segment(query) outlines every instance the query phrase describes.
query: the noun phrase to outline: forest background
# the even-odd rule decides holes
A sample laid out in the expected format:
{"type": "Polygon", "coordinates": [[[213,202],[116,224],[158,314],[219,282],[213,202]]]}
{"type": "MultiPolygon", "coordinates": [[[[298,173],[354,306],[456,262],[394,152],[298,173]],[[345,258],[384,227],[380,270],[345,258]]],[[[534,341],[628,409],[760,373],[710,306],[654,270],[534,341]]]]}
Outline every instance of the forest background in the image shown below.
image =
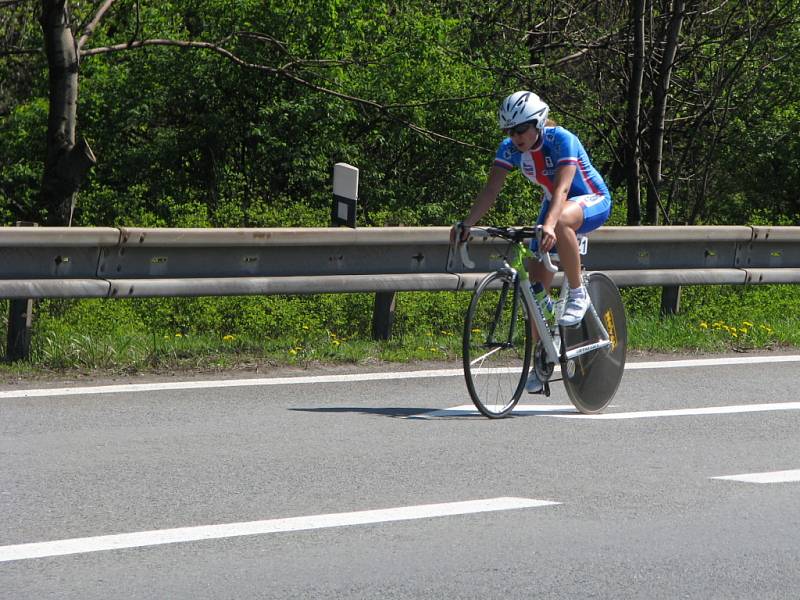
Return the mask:
{"type": "MultiPolygon", "coordinates": [[[[313,227],[329,225],[332,164],[345,161],[361,169],[358,226],[447,225],[463,217],[483,182],[501,137],[495,116],[500,99],[518,89],[533,89],[550,104],[553,119],[578,134],[615,196],[612,224],[800,224],[800,66],[800,1],[654,0],[609,1],[409,0],[402,2],[316,0],[294,3],[272,0],[98,0],[0,0],[0,221],[7,226],[23,220],[49,225],[179,227],[313,227]]],[[[264,356],[282,360],[449,357],[458,353],[457,339],[466,298],[459,294],[410,294],[400,297],[394,340],[377,345],[369,342],[370,295],[117,301],[42,301],[37,308],[33,362],[49,367],[73,366],[131,368],[186,362],[224,364],[264,356]]],[[[633,347],[658,350],[743,348],[798,344],[798,292],[792,285],[756,288],[693,288],[684,297],[685,314],[668,322],[659,318],[656,290],[625,290],[633,347]]],[[[541,193],[515,175],[486,222],[527,223],[537,212],[541,193]]]]}

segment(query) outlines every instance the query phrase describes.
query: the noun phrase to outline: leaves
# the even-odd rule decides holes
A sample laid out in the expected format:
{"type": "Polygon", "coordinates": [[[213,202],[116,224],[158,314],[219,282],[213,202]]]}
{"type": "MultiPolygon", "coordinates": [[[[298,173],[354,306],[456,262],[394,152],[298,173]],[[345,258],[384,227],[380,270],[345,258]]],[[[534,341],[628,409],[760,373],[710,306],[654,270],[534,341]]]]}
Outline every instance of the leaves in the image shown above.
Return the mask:
{"type": "MultiPolygon", "coordinates": [[[[533,88],[551,104],[553,117],[578,134],[615,192],[615,219],[625,218],[624,195],[618,191],[630,50],[629,5],[606,1],[575,6],[558,2],[485,2],[410,0],[405,3],[331,0],[291,4],[274,0],[172,0],[161,2],[70,3],[74,31],[79,37],[101,7],[110,6],[85,43],[88,52],[137,40],[176,40],[194,47],[146,46],[127,51],[84,56],[81,63],[78,126],[100,161],[79,193],[76,224],[191,225],[195,226],[328,225],[332,165],[342,160],[361,168],[359,225],[450,223],[462,217],[482,183],[500,137],[495,124],[497,101],[514,89],[533,88]],[[245,68],[213,50],[212,45],[263,69],[245,68]]],[[[672,222],[797,221],[799,80],[792,59],[800,34],[797,23],[800,2],[694,3],[685,15],[667,104],[661,200],[672,222]]],[[[3,219],[36,218],[44,141],[47,82],[43,53],[11,54],[12,49],[42,47],[34,2],[21,2],[0,15],[0,187],[3,219]]],[[[540,194],[519,177],[511,177],[490,219],[521,223],[534,219],[540,194]]],[[[654,87],[673,2],[650,2],[644,90],[654,87]]],[[[644,94],[640,132],[643,153],[649,153],[651,96],[644,94]]]]}

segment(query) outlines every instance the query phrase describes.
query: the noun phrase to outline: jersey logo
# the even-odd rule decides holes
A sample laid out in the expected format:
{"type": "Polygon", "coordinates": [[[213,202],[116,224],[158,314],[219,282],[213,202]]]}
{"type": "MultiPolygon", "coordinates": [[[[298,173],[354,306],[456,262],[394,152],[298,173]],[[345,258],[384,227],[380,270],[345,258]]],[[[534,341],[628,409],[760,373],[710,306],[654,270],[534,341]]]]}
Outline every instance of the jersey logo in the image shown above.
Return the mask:
{"type": "Polygon", "coordinates": [[[549,156],[545,156],[545,163],[548,168],[552,168],[553,166],[553,162],[551,157],[549,156]]]}

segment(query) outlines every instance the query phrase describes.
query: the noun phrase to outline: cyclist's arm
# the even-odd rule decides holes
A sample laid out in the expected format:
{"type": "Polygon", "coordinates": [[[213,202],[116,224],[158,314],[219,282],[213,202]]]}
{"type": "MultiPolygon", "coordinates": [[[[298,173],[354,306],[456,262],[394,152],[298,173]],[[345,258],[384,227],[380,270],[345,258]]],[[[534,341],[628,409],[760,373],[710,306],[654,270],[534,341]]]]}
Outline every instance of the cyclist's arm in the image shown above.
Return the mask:
{"type": "Polygon", "coordinates": [[[485,186],[478,194],[468,216],[463,222],[466,227],[470,227],[476,224],[492,206],[496,200],[498,195],[502,188],[509,171],[494,164],[490,169],[485,186]]]}

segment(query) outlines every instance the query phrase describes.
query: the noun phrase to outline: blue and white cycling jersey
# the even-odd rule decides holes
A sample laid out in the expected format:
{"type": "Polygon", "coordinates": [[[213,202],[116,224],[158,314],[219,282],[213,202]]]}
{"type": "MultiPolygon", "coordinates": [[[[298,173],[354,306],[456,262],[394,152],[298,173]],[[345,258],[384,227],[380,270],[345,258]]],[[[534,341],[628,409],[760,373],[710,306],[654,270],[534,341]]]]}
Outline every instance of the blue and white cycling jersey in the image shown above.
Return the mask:
{"type": "Polygon", "coordinates": [[[576,172],[566,198],[590,195],[603,195],[610,201],[610,193],[604,181],[592,164],[581,142],[574,134],[560,126],[546,127],[536,147],[525,153],[519,152],[510,138],[504,139],[497,151],[494,164],[508,170],[519,168],[528,179],[544,188],[545,200],[549,202],[553,189],[556,170],[563,165],[576,165],[576,172]]]}

